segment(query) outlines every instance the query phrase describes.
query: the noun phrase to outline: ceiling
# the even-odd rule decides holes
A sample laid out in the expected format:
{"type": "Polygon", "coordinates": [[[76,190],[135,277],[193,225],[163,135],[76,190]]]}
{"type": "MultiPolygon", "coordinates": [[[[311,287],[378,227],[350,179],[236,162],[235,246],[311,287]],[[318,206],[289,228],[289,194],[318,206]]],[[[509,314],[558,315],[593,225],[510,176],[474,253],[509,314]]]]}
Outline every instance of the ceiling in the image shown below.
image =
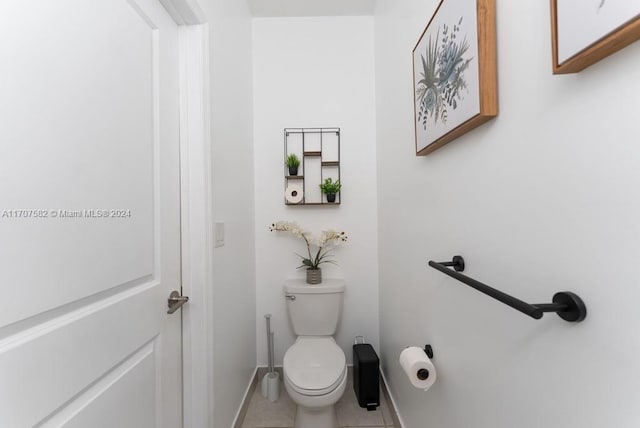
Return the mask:
{"type": "Polygon", "coordinates": [[[375,7],[375,0],[248,0],[253,16],[260,17],[280,17],[303,16],[350,16],[373,15],[375,7]]]}

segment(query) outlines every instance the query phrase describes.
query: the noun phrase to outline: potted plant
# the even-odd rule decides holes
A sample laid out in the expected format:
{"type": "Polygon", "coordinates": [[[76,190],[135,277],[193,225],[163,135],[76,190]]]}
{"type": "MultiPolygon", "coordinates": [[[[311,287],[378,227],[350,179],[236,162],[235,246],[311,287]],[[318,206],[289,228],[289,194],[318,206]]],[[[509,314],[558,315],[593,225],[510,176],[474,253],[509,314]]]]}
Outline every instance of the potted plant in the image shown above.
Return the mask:
{"type": "Polygon", "coordinates": [[[336,198],[336,194],[341,190],[341,184],[339,179],[333,182],[332,178],[326,178],[323,183],[319,185],[320,189],[321,189],[322,193],[326,194],[327,202],[334,203],[336,198]]]}
{"type": "Polygon", "coordinates": [[[300,164],[300,160],[295,153],[290,153],[287,157],[285,163],[288,168],[289,172],[289,175],[294,176],[298,175],[298,168],[300,164]]]}
{"type": "Polygon", "coordinates": [[[323,231],[319,237],[315,237],[308,231],[301,228],[297,223],[293,222],[278,221],[270,226],[270,231],[283,231],[290,232],[294,235],[303,239],[306,244],[308,257],[298,254],[302,260],[302,264],[298,268],[307,268],[306,273],[306,282],[309,284],[320,284],[322,280],[320,265],[323,263],[329,263],[336,264],[334,260],[328,259],[332,254],[330,253],[331,245],[337,242],[347,242],[347,237],[345,232],[339,232],[332,230],[323,231]],[[311,247],[317,247],[317,251],[312,252],[311,247]]]}

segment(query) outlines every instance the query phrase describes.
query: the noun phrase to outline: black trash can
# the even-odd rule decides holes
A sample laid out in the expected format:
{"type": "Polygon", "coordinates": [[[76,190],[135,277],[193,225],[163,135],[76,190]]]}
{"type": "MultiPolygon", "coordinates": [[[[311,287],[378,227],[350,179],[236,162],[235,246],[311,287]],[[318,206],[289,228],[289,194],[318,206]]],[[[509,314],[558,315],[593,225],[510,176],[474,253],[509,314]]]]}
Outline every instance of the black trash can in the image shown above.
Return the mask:
{"type": "Polygon", "coordinates": [[[375,410],[380,405],[379,366],[379,359],[371,344],[364,343],[364,336],[357,336],[353,348],[353,378],[354,390],[360,407],[365,408],[370,411],[375,410]]]}

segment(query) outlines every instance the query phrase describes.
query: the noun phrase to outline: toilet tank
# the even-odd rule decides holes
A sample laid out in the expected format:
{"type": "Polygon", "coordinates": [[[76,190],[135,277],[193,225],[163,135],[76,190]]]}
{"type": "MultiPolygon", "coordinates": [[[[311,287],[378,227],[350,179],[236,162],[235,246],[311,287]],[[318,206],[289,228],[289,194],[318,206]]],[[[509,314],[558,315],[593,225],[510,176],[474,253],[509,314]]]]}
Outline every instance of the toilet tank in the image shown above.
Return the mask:
{"type": "Polygon", "coordinates": [[[334,336],[341,317],[345,284],[343,280],[335,279],[325,279],[321,284],[311,285],[302,280],[287,280],[284,285],[284,293],[287,300],[287,308],[294,331],[297,336],[334,336]]]}

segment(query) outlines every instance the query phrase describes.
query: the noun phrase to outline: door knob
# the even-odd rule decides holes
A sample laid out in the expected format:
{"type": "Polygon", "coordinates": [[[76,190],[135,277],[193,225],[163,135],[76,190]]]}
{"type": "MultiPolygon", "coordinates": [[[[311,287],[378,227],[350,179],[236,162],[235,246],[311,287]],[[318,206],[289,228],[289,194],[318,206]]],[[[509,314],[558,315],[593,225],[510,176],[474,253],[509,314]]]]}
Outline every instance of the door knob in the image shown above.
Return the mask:
{"type": "Polygon", "coordinates": [[[174,313],[186,303],[190,300],[188,296],[181,296],[179,291],[173,290],[168,299],[168,308],[167,313],[170,314],[174,313]]]}

